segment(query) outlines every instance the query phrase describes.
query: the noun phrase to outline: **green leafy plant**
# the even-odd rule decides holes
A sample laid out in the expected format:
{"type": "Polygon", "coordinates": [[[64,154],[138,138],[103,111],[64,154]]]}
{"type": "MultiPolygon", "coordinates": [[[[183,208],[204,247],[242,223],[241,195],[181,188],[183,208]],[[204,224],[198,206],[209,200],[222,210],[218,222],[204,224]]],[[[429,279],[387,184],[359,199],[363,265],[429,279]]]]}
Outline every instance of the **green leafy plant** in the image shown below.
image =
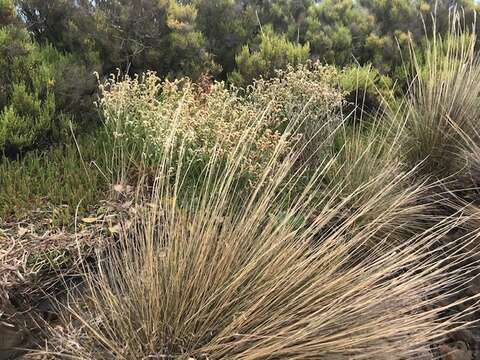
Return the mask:
{"type": "MultiPolygon", "coordinates": [[[[357,65],[350,65],[340,70],[339,75],[339,82],[342,89],[346,94],[346,102],[345,113],[357,112],[360,108],[362,112],[366,112],[373,114],[387,102],[391,102],[395,96],[392,79],[386,75],[382,75],[378,70],[370,65],[359,66],[357,65]]],[[[363,117],[358,115],[357,118],[363,117]]]]}
{"type": "MultiPolygon", "coordinates": [[[[50,45],[40,46],[32,42],[26,30],[17,24],[0,25],[0,66],[3,70],[0,75],[0,80],[2,84],[0,88],[0,151],[4,154],[13,157],[32,149],[43,147],[66,137],[70,116],[66,113],[74,108],[66,105],[73,102],[72,97],[80,94],[69,90],[74,88],[70,86],[65,89],[64,69],[75,64],[71,57],[58,52],[50,45]]],[[[81,95],[74,101],[81,102],[81,95]]]]}
{"type": "Polygon", "coordinates": [[[288,66],[284,71],[278,70],[275,77],[269,80],[258,80],[245,92],[235,88],[227,88],[223,82],[210,83],[205,87],[193,83],[188,79],[161,81],[154,73],[148,73],[142,78],[126,78],[120,81],[113,78],[102,86],[102,95],[99,105],[107,124],[116,138],[132,149],[141,150],[152,163],[172,147],[183,147],[188,159],[199,167],[213,157],[226,159],[234,154],[246,129],[251,129],[252,133],[247,140],[251,145],[251,151],[241,160],[245,176],[252,179],[258,176],[280,144],[285,142],[291,147],[304,147],[305,161],[317,158],[328,138],[333,139],[332,135],[341,122],[340,110],[344,94],[334,85],[338,75],[336,69],[316,63],[297,67],[288,66]],[[298,134],[294,137],[290,134],[294,131],[298,134]],[[177,143],[172,143],[173,137],[177,143]]]}
{"type": "Polygon", "coordinates": [[[261,77],[270,78],[275,76],[275,70],[280,69],[284,69],[289,65],[295,66],[306,62],[309,58],[310,48],[308,44],[302,45],[291,42],[283,35],[276,34],[270,27],[265,27],[259,37],[259,42],[258,49],[245,45],[235,58],[237,68],[230,76],[230,81],[239,86],[245,87],[252,83],[254,79],[258,79],[261,77]]]}

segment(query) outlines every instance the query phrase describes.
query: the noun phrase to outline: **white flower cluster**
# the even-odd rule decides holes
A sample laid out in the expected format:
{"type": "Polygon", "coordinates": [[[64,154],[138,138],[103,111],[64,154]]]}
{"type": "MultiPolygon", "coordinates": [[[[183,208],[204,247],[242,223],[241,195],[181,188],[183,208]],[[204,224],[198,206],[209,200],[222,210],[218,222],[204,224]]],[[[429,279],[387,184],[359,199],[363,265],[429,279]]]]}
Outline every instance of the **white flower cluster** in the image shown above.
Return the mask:
{"type": "Polygon", "coordinates": [[[213,82],[207,87],[196,84],[185,78],[172,81],[166,80],[162,81],[151,71],[140,77],[111,78],[101,86],[102,95],[99,105],[107,123],[116,137],[141,147],[147,156],[156,157],[171,146],[183,145],[188,156],[194,159],[207,159],[213,155],[222,157],[241,156],[241,168],[252,176],[258,175],[277,149],[280,142],[285,142],[281,147],[287,151],[302,137],[311,142],[311,136],[307,132],[324,135],[334,126],[333,119],[343,101],[342,93],[332,85],[336,74],[334,68],[317,65],[301,66],[277,73],[278,77],[271,80],[260,80],[246,90],[229,88],[222,82],[213,82]],[[241,141],[249,143],[249,151],[240,153],[236,151],[241,141]],[[291,127],[294,122],[301,125],[291,127]]]}

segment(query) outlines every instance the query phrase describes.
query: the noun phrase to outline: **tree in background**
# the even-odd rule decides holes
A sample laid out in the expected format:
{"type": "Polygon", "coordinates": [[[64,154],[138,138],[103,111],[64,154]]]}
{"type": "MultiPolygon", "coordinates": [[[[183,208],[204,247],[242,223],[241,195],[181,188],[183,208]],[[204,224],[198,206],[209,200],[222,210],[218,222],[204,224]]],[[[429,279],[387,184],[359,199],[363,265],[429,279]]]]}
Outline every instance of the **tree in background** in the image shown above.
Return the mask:
{"type": "Polygon", "coordinates": [[[51,44],[59,51],[63,53],[64,57],[48,59],[55,62],[57,77],[54,88],[57,98],[57,106],[64,112],[75,113],[77,119],[88,119],[94,117],[93,100],[97,84],[94,72],[102,73],[102,63],[98,49],[95,18],[93,14],[94,8],[90,0],[51,0],[47,1],[39,0],[16,0],[17,7],[28,31],[36,42],[43,46],[51,44]]]}
{"type": "Polygon", "coordinates": [[[374,23],[374,19],[372,15],[356,3],[350,0],[325,0],[313,5],[309,8],[306,22],[307,24],[306,40],[310,43],[313,57],[325,62],[342,66],[351,63],[356,59],[361,60],[363,56],[363,52],[368,34],[373,30],[374,23]]]}
{"type": "Polygon", "coordinates": [[[56,64],[63,57],[51,46],[40,47],[32,42],[28,33],[15,18],[15,9],[12,1],[6,0],[1,0],[0,5],[1,22],[0,27],[0,80],[0,151],[9,156],[14,156],[26,150],[40,146],[60,137],[61,133],[65,128],[64,118],[57,113],[54,89],[56,78],[55,70],[56,64]]]}
{"type": "Polygon", "coordinates": [[[167,40],[168,44],[165,58],[167,61],[163,64],[163,68],[158,71],[161,74],[166,74],[171,77],[180,76],[188,76],[194,79],[198,79],[201,75],[206,73],[217,74],[220,70],[218,66],[214,61],[212,55],[207,51],[206,46],[205,38],[201,31],[197,28],[196,22],[197,14],[197,9],[192,5],[181,5],[176,3],[176,1],[170,1],[167,14],[167,19],[168,33],[167,40]]]}
{"type": "Polygon", "coordinates": [[[296,65],[304,63],[308,60],[310,53],[310,48],[308,44],[302,45],[294,43],[288,40],[285,35],[280,35],[275,33],[271,26],[263,28],[262,32],[259,36],[259,44],[257,48],[251,47],[245,45],[235,59],[237,68],[230,76],[230,80],[237,85],[245,87],[253,82],[253,80],[262,77],[267,79],[274,76],[277,69],[284,69],[289,65],[296,65]]]}
{"type": "Polygon", "coordinates": [[[145,0],[141,1],[119,0],[100,0],[95,2],[95,12],[97,39],[97,44],[106,74],[113,72],[118,68],[124,72],[133,73],[140,73],[149,70],[157,71],[158,75],[176,77],[186,75],[197,79],[202,73],[216,70],[211,55],[206,51],[204,35],[196,28],[196,21],[197,11],[193,5],[182,5],[173,0],[145,0]]]}
{"type": "Polygon", "coordinates": [[[94,1],[88,0],[16,0],[16,3],[22,18],[24,19],[29,32],[30,32],[35,40],[43,44],[48,43],[53,44],[60,51],[78,54],[86,64],[95,65],[97,71],[100,63],[98,51],[96,44],[97,39],[96,28],[96,24],[94,14],[94,1]]]}
{"type": "Polygon", "coordinates": [[[17,15],[16,17],[15,4],[10,0],[0,0],[0,25],[4,26],[18,22],[17,15]]]}
{"type": "Polygon", "coordinates": [[[258,23],[254,9],[251,5],[242,3],[235,0],[195,0],[193,3],[198,10],[197,19],[197,24],[199,29],[205,37],[208,51],[215,56],[215,61],[221,66],[222,70],[221,76],[224,78],[235,69],[235,56],[239,51],[243,45],[247,43],[254,38],[258,30],[258,23]]]}
{"type": "Polygon", "coordinates": [[[372,31],[368,33],[364,51],[364,57],[370,60],[375,67],[381,72],[385,74],[395,74],[401,77],[401,75],[397,73],[402,66],[403,60],[402,51],[406,50],[410,41],[416,42],[425,35],[425,31],[422,18],[427,16],[430,12],[430,6],[426,1],[396,0],[389,1],[379,0],[360,0],[360,4],[374,17],[374,27],[372,31]]]}
{"type": "Polygon", "coordinates": [[[86,62],[94,70],[108,74],[115,72],[117,68],[124,72],[139,73],[149,70],[157,71],[161,76],[179,76],[188,75],[194,78],[198,77],[201,73],[210,71],[215,72],[216,68],[210,55],[206,50],[204,35],[196,28],[197,9],[192,5],[183,5],[174,0],[48,0],[18,0],[16,1],[29,30],[37,41],[51,43],[61,50],[76,54],[86,62]]]}
{"type": "Polygon", "coordinates": [[[313,0],[251,0],[250,2],[255,8],[258,15],[258,19],[262,25],[270,24],[273,28],[275,32],[286,34],[289,40],[298,43],[305,43],[306,20],[308,9],[316,2],[313,0]]]}
{"type": "MultiPolygon", "coordinates": [[[[431,13],[425,16],[425,22],[427,35],[431,37],[434,33],[447,34],[451,24],[451,15],[453,10],[460,10],[460,25],[469,28],[471,28],[475,21],[475,13],[479,11],[480,7],[475,0],[425,0],[428,4],[431,13]]],[[[478,29],[473,29],[473,31],[478,33],[478,29]]]]}

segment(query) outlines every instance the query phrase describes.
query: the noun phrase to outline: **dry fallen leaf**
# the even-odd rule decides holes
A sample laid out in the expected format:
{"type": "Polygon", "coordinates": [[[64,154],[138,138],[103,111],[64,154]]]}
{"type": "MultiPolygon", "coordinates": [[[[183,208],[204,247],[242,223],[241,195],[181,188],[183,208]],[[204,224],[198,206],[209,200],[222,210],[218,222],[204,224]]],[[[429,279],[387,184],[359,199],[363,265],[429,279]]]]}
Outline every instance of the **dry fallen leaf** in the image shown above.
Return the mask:
{"type": "Polygon", "coordinates": [[[87,223],[93,223],[97,221],[99,219],[95,217],[85,217],[87,218],[83,218],[82,221],[82,222],[87,223]]]}
{"type": "Polygon", "coordinates": [[[124,203],[120,206],[124,209],[128,209],[132,206],[133,202],[134,201],[128,201],[124,203]]]}
{"type": "Polygon", "coordinates": [[[117,224],[108,228],[111,233],[113,234],[117,233],[117,234],[121,232],[121,228],[122,229],[120,224],[117,224]]]}
{"type": "Polygon", "coordinates": [[[119,193],[121,193],[125,191],[125,186],[122,184],[117,184],[113,186],[114,191],[115,191],[119,193]]]}
{"type": "Polygon", "coordinates": [[[27,228],[19,227],[18,232],[18,236],[21,237],[30,231],[27,228]]]}

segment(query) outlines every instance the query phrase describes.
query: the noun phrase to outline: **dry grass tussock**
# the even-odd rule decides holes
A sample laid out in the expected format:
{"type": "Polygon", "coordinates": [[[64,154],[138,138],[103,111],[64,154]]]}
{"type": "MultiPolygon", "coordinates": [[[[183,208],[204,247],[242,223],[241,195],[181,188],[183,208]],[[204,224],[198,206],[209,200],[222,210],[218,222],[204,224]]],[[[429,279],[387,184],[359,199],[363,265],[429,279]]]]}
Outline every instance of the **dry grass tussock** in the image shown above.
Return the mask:
{"type": "Polygon", "coordinates": [[[406,137],[407,161],[410,166],[415,166],[421,163],[422,174],[433,174],[440,178],[454,174],[462,165],[458,153],[465,151],[471,151],[472,140],[478,144],[478,120],[480,116],[480,108],[477,101],[480,94],[480,59],[474,47],[477,41],[475,33],[461,26],[461,16],[457,13],[453,13],[451,20],[451,31],[444,39],[434,33],[432,39],[427,42],[425,52],[420,55],[412,47],[411,54],[415,78],[405,100],[405,115],[408,119],[408,133],[406,137]]]}
{"type": "MultiPolygon", "coordinates": [[[[100,257],[96,275],[85,275],[87,287],[86,294],[69,305],[67,326],[54,329],[48,351],[78,359],[344,359],[407,359],[427,354],[428,347],[456,328],[465,326],[460,315],[445,312],[448,306],[438,306],[468,278],[469,268],[464,261],[469,255],[462,250],[478,238],[476,231],[444,243],[448,233],[468,220],[468,215],[435,219],[436,225],[406,237],[401,242],[382,247],[382,251],[364,252],[364,245],[387,224],[394,224],[400,210],[422,193],[422,186],[409,187],[392,201],[390,190],[410,176],[400,172],[387,184],[381,172],[340,201],[332,201],[339,186],[326,187],[323,176],[335,162],[327,159],[309,179],[302,192],[291,193],[292,184],[301,178],[295,165],[301,153],[285,150],[286,142],[279,141],[257,183],[239,198],[238,175],[244,159],[252,149],[248,141],[239,141],[226,166],[217,166],[220,158],[213,154],[199,177],[194,191],[183,188],[191,163],[185,159],[185,148],[169,146],[177,141],[175,131],[171,131],[163,149],[154,185],[149,193],[137,199],[144,206],[133,220],[133,225],[121,232],[119,241],[100,257]],[[379,180],[386,185],[358,204],[355,211],[350,211],[351,199],[376,187],[379,180]],[[359,226],[358,221],[381,205],[382,210],[359,226]]],[[[384,242],[402,230],[401,222],[384,234],[384,242]]],[[[473,301],[466,312],[478,307],[473,301]]]]}

